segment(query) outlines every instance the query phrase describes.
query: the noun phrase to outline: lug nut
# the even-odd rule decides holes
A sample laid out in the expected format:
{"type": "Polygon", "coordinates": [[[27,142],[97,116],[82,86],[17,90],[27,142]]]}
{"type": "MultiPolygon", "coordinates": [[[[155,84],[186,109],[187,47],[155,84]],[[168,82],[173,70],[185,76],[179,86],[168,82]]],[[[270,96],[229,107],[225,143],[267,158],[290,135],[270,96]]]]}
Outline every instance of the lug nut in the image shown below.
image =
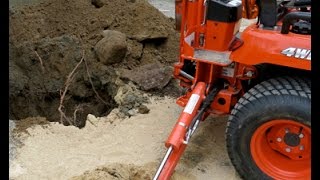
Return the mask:
{"type": "Polygon", "coordinates": [[[289,133],[289,129],[287,127],[285,130],[285,133],[289,133]]]}
{"type": "Polygon", "coordinates": [[[299,138],[301,139],[305,136],[302,134],[303,133],[299,134],[299,138]]]}
{"type": "Polygon", "coordinates": [[[286,148],[285,151],[289,153],[290,151],[291,153],[291,149],[290,148],[286,148]]]}
{"type": "Polygon", "coordinates": [[[279,136],[277,139],[277,142],[281,142],[282,140],[279,136]]]}
{"type": "Polygon", "coordinates": [[[252,77],[254,73],[252,71],[248,71],[245,75],[248,77],[252,77]]]}
{"type": "Polygon", "coordinates": [[[304,146],[302,144],[299,148],[301,151],[304,150],[304,146]]]}

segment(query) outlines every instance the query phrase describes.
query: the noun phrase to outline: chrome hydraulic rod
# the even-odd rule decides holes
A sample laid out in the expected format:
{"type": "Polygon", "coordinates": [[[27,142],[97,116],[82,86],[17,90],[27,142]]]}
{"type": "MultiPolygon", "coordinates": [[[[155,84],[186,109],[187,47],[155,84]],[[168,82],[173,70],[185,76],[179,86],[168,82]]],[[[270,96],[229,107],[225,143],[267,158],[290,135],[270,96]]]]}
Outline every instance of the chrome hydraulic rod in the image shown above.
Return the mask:
{"type": "Polygon", "coordinates": [[[192,81],[194,80],[194,77],[185,72],[181,70],[180,71],[180,75],[181,75],[186,78],[192,81]]]}
{"type": "Polygon", "coordinates": [[[153,179],[154,180],[158,180],[158,178],[165,164],[168,159],[168,158],[170,155],[173,149],[173,148],[174,147],[170,146],[165,155],[156,173],[153,179]]]}

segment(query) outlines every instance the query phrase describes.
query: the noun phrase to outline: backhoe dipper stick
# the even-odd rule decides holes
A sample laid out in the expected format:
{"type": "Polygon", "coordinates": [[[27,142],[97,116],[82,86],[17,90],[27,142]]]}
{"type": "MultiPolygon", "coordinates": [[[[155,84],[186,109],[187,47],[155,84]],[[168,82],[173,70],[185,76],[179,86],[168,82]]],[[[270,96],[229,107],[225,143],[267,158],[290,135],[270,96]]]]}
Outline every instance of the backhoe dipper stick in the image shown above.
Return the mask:
{"type": "Polygon", "coordinates": [[[181,113],[170,135],[165,144],[166,147],[169,148],[164,159],[159,167],[157,172],[153,180],[165,180],[169,179],[175,167],[186,147],[187,142],[186,137],[190,125],[194,125],[194,118],[198,118],[197,114],[200,107],[205,97],[206,84],[203,82],[198,82],[193,90],[188,102],[184,109],[181,113]]]}

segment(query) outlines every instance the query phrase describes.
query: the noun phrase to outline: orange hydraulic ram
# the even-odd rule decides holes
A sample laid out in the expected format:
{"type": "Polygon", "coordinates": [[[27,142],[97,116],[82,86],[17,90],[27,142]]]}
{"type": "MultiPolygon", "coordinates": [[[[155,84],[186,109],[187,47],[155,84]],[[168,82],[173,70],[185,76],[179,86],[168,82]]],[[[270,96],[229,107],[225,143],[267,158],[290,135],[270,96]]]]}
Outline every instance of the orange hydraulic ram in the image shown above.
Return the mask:
{"type": "Polygon", "coordinates": [[[215,95],[217,91],[217,89],[212,90],[207,97],[205,97],[206,85],[204,82],[198,82],[193,90],[188,102],[180,116],[175,126],[165,144],[168,149],[165,156],[162,161],[153,179],[154,180],[166,180],[170,179],[174,169],[178,162],[188,143],[191,136],[196,129],[205,111],[209,106],[215,95]],[[199,110],[201,105],[201,110],[199,110]]]}

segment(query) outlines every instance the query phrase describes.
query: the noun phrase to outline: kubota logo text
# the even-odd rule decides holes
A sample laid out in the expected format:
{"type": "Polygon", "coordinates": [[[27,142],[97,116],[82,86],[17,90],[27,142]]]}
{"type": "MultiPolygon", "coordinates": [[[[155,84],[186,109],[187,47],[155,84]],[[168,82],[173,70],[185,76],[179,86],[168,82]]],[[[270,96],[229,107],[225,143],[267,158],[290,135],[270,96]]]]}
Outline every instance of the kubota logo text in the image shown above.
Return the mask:
{"type": "Polygon", "coordinates": [[[289,57],[293,57],[302,59],[311,60],[311,50],[299,48],[290,47],[286,49],[281,52],[283,54],[289,57]]]}

